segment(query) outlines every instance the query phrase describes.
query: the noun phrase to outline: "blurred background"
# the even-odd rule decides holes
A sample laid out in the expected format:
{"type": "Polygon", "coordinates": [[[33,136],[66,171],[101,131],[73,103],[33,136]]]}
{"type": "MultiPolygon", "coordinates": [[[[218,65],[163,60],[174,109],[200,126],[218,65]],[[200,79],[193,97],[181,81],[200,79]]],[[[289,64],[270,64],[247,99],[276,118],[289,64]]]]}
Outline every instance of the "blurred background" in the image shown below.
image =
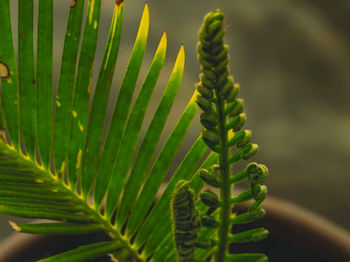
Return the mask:
{"type": "MultiPolygon", "coordinates": [[[[320,214],[350,230],[350,172],[348,166],[350,162],[350,15],[350,2],[342,0],[248,0],[184,1],[148,0],[150,12],[150,25],[149,42],[139,80],[139,87],[144,78],[162,33],[166,30],[168,38],[168,46],[167,59],[143,128],[147,127],[165,86],[180,45],[184,42],[186,53],[186,65],[184,78],[162,139],[165,140],[194,91],[194,83],[198,81],[199,67],[196,56],[197,34],[205,14],[218,8],[225,12],[226,40],[230,47],[230,70],[236,81],[241,84],[240,97],[244,98],[248,119],[246,127],[253,130],[253,142],[259,144],[260,148],[255,160],[264,163],[269,167],[271,175],[267,183],[271,195],[292,201],[320,214]]],[[[125,0],[124,28],[113,89],[112,100],[117,96],[119,88],[137,31],[145,1],[135,0],[125,0]]],[[[70,0],[55,1],[55,72],[57,76],[70,0]]],[[[115,0],[104,0],[100,27],[101,31],[98,46],[94,81],[96,81],[96,72],[101,62],[115,0]]],[[[198,114],[182,147],[182,156],[201,132],[198,114]]],[[[12,232],[6,221],[11,218],[0,214],[0,240],[12,232]]],[[[16,1],[11,1],[11,6],[16,10],[16,1]]],[[[16,19],[16,12],[13,12],[13,23],[16,19]]]]}

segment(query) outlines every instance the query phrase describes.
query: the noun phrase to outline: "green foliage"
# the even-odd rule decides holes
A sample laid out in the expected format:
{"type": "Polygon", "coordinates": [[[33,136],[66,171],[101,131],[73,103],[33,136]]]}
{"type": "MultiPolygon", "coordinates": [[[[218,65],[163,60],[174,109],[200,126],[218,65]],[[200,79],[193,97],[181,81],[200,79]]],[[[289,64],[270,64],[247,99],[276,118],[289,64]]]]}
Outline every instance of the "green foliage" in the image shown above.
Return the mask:
{"type": "MultiPolygon", "coordinates": [[[[190,207],[191,219],[186,221],[195,234],[190,240],[197,240],[190,245],[190,257],[202,261],[213,253],[213,244],[218,242],[222,234],[222,220],[233,224],[245,223],[261,217],[264,213],[259,207],[266,193],[266,187],[259,185],[266,179],[267,167],[252,163],[243,171],[227,179],[227,185],[250,179],[253,189],[232,199],[222,207],[222,200],[210,191],[200,193],[201,200],[211,207],[226,210],[229,205],[252,198],[257,200],[248,214],[224,218],[214,212],[213,216],[203,215],[208,209],[202,202],[193,200],[203,188],[203,181],[217,188],[223,189],[222,177],[208,171],[217,161],[217,153],[211,153],[206,158],[207,144],[214,152],[219,152],[219,162],[222,167],[224,147],[227,161],[235,162],[242,158],[249,158],[257,149],[249,143],[251,134],[247,131],[239,131],[223,146],[216,128],[223,123],[221,115],[232,116],[232,120],[223,126],[222,133],[226,137],[230,129],[238,131],[244,123],[242,100],[233,100],[238,87],[231,88],[233,79],[219,85],[205,77],[218,72],[204,72],[201,82],[173,130],[156,156],[156,150],[183,76],[185,58],[184,47],[181,46],[166,88],[144,137],[140,138],[141,126],[166,56],[167,38],[164,32],[134,105],[132,100],[146,48],[149,28],[149,15],[147,3],[143,12],[138,32],[110,122],[106,122],[107,106],[116,64],[122,31],[124,8],[124,1],[116,1],[104,55],[94,92],[91,91],[101,6],[101,0],[71,1],[64,44],[56,98],[53,97],[53,0],[38,0],[37,56],[34,60],[33,31],[34,0],[18,1],[18,67],[13,47],[9,0],[0,0],[0,73],[2,89],[0,112],[0,127],[5,129],[6,135],[0,134],[0,212],[20,217],[50,220],[36,223],[9,223],[16,231],[35,234],[77,234],[103,231],[110,237],[109,241],[90,244],[46,258],[40,261],[82,261],[94,259],[108,254],[123,262],[130,256],[140,261],[176,261],[176,250],[173,239],[171,213],[177,222],[175,231],[182,230],[179,215],[183,206],[177,202],[177,193],[181,203],[182,194],[188,194],[185,206],[190,207]],[[201,116],[201,122],[206,128],[180,163],[161,195],[157,199],[156,194],[169,171],[171,165],[197,111],[198,105],[206,111],[201,116]],[[232,102],[228,106],[222,104],[219,111],[212,110],[212,103],[220,104],[221,98],[214,98],[221,87],[232,102]],[[228,148],[236,144],[242,149],[228,158],[228,148]],[[214,239],[216,228],[221,228],[219,239],[214,239]],[[171,211],[170,204],[174,190],[173,202],[176,210],[171,211]],[[105,141],[103,136],[104,126],[108,126],[105,141]],[[176,186],[180,180],[186,180],[185,185],[176,186]],[[200,225],[207,228],[199,232],[200,225]],[[89,111],[89,100],[93,105],[89,111]]],[[[241,242],[260,239],[267,233],[262,228],[252,231],[224,237],[225,242],[241,242]]],[[[238,261],[248,261],[257,255],[241,254],[238,261]]],[[[199,49],[201,59],[206,63],[204,41],[203,50],[199,49]]],[[[212,34],[217,34],[216,26],[207,22],[212,34]]],[[[221,67],[225,72],[227,61],[221,67]]],[[[220,59],[228,60],[225,56],[219,55],[220,59]]],[[[227,77],[220,77],[223,83],[227,77]]]]}
{"type": "MultiPolygon", "coordinates": [[[[1,110],[1,127],[6,130],[8,140],[3,134],[0,143],[0,212],[22,217],[51,220],[56,223],[39,222],[32,224],[10,222],[16,231],[37,234],[77,234],[103,231],[111,237],[110,241],[85,246],[42,260],[47,261],[82,261],[99,257],[111,253],[122,261],[131,256],[141,261],[163,261],[167,253],[158,247],[170,239],[167,243],[169,251],[173,250],[169,201],[175,184],[181,179],[190,179],[205,156],[206,146],[200,139],[196,141],[175,172],[168,186],[151,211],[157,192],[169,171],[170,167],[197,110],[196,92],[158,155],[155,151],[182,79],[185,60],[184,46],[181,46],[166,88],[144,138],[140,142],[140,132],[146,111],[166,56],[167,38],[164,32],[134,105],[131,103],[146,47],[149,27],[149,12],[146,4],[135,43],[114,110],[111,122],[105,123],[105,116],[117,58],[123,23],[124,4],[121,0],[116,2],[104,56],[94,93],[91,87],[100,14],[101,0],[71,1],[56,97],[53,104],[53,85],[52,72],[53,54],[52,45],[53,23],[53,1],[40,0],[38,4],[38,30],[37,59],[34,59],[33,40],[34,35],[33,20],[34,6],[33,1],[19,1],[19,39],[18,46],[19,58],[17,71],[11,29],[9,0],[1,0],[0,19],[1,25],[0,64],[2,89],[1,110]],[[105,124],[109,126],[104,144],[103,131],[105,124]],[[23,138],[23,148],[19,146],[19,137],[23,138]],[[152,230],[162,220],[158,231],[152,230]],[[141,143],[141,149],[136,151],[137,143],[141,143]],[[91,98],[92,108],[89,114],[89,102],[91,98]],[[84,8],[87,3],[87,12],[85,17],[84,8]]],[[[203,184],[197,181],[197,193],[203,184]]]]}
{"type": "Polygon", "coordinates": [[[229,243],[238,243],[263,240],[268,233],[265,229],[260,228],[234,234],[229,233],[232,225],[250,223],[263,216],[266,212],[260,207],[267,193],[266,187],[261,185],[266,179],[269,173],[265,165],[254,163],[250,163],[243,171],[233,174],[231,170],[234,164],[241,160],[247,160],[255,154],[258,148],[256,144],[250,144],[251,134],[249,130],[240,130],[246,121],[242,99],[236,99],[240,86],[234,82],[233,77],[229,75],[228,66],[228,47],[224,45],[223,38],[225,33],[223,21],[224,17],[220,10],[214,13],[209,13],[205,18],[199,34],[198,52],[201,65],[200,81],[197,85],[197,89],[200,94],[197,99],[197,103],[202,110],[200,120],[205,129],[202,133],[202,139],[212,151],[218,154],[218,164],[213,166],[208,170],[200,170],[199,176],[205,183],[220,190],[220,196],[210,190],[206,190],[200,194],[201,201],[212,210],[217,210],[211,218],[207,217],[206,224],[219,225],[211,231],[216,231],[212,239],[216,246],[213,250],[216,262],[231,261],[267,261],[266,255],[258,254],[228,254],[228,247],[229,243]],[[240,215],[231,214],[233,204],[241,203],[252,199],[255,200],[248,212],[240,215]],[[232,197],[232,186],[245,180],[250,180],[251,188],[237,196],[232,197]]]}

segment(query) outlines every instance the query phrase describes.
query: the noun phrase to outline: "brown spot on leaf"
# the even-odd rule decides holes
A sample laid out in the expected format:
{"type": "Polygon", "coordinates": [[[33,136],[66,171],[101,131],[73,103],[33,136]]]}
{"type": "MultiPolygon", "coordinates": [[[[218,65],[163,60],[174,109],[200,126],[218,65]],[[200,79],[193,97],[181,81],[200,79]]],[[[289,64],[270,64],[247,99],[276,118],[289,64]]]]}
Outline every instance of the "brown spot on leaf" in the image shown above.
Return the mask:
{"type": "Polygon", "coordinates": [[[36,82],[36,80],[34,78],[32,81],[32,84],[35,84],[36,82]]]}
{"type": "Polygon", "coordinates": [[[72,8],[76,7],[77,3],[77,0],[71,0],[70,8],[72,8]]]}
{"type": "Polygon", "coordinates": [[[116,0],[116,4],[119,5],[123,3],[125,1],[123,0],[116,0]]]}
{"type": "Polygon", "coordinates": [[[9,70],[7,65],[0,61],[0,77],[3,78],[8,78],[9,76],[9,70]]]}
{"type": "Polygon", "coordinates": [[[6,136],[6,132],[4,128],[0,127],[0,140],[4,142],[5,144],[9,144],[8,143],[6,136]]]}

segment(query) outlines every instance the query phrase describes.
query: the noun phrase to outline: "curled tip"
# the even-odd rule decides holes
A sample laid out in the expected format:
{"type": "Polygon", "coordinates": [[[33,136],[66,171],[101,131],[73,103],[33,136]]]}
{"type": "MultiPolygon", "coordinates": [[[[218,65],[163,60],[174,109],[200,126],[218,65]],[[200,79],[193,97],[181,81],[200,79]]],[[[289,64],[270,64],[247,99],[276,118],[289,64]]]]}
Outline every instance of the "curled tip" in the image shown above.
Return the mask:
{"type": "Polygon", "coordinates": [[[247,173],[251,182],[254,184],[260,184],[264,182],[267,178],[269,174],[268,168],[264,165],[263,164],[259,164],[252,162],[254,163],[251,163],[246,167],[247,173]]]}
{"type": "Polygon", "coordinates": [[[217,227],[219,223],[212,217],[208,215],[203,215],[201,218],[201,222],[203,226],[209,228],[213,228],[217,227]]]}
{"type": "Polygon", "coordinates": [[[257,153],[258,149],[258,145],[256,144],[251,144],[247,145],[244,149],[244,151],[242,157],[245,161],[246,160],[253,156],[257,153]]]}
{"type": "Polygon", "coordinates": [[[200,198],[204,204],[212,208],[216,209],[220,204],[219,200],[216,194],[209,190],[208,190],[206,191],[205,191],[200,194],[200,198]]]}
{"type": "Polygon", "coordinates": [[[212,239],[205,240],[201,239],[196,242],[196,247],[204,249],[207,249],[212,247],[216,245],[216,241],[212,239]]]}
{"type": "Polygon", "coordinates": [[[210,130],[214,130],[218,123],[218,121],[215,115],[211,113],[207,112],[205,112],[200,115],[200,121],[203,126],[210,130]]]}
{"type": "Polygon", "coordinates": [[[214,187],[220,187],[220,184],[216,176],[208,171],[209,170],[204,169],[200,169],[199,172],[199,177],[207,184],[214,187]]]}
{"type": "Polygon", "coordinates": [[[178,182],[175,187],[175,191],[177,191],[183,189],[188,189],[189,187],[189,182],[185,180],[182,180],[178,181],[178,182]]]}
{"type": "MultiPolygon", "coordinates": [[[[266,229],[262,228],[257,228],[255,229],[250,230],[243,232],[242,232],[229,236],[228,241],[231,243],[237,243],[256,242],[262,240],[266,238],[268,234],[268,232],[266,229]]],[[[258,260],[253,260],[256,261],[258,260]]]]}
{"type": "Polygon", "coordinates": [[[260,185],[255,184],[253,185],[252,186],[251,191],[252,195],[255,200],[261,200],[265,199],[266,196],[268,192],[267,187],[263,185],[262,186],[260,185]]]}

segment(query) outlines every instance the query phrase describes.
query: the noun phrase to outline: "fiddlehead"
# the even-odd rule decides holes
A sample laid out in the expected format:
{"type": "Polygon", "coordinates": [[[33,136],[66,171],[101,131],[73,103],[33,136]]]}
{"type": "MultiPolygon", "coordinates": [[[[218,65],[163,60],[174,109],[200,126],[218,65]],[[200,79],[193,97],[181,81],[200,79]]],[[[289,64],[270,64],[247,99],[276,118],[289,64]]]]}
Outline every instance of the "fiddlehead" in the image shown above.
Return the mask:
{"type": "Polygon", "coordinates": [[[210,248],[214,243],[211,241],[200,240],[197,235],[201,226],[212,228],[217,226],[216,220],[211,217],[206,215],[201,215],[196,208],[196,204],[194,200],[195,195],[193,191],[189,186],[190,182],[181,179],[177,184],[172,196],[171,207],[171,213],[173,224],[172,230],[173,230],[174,241],[177,252],[177,258],[179,262],[195,262],[194,255],[194,251],[196,247],[203,248],[210,248]]]}
{"type": "Polygon", "coordinates": [[[196,85],[199,94],[197,101],[198,106],[203,110],[200,120],[204,127],[202,138],[211,150],[217,153],[219,157],[219,163],[213,167],[211,171],[202,170],[199,175],[205,183],[220,189],[220,197],[208,190],[200,194],[201,201],[208,206],[219,211],[219,217],[216,238],[213,242],[217,245],[215,252],[215,261],[219,262],[228,261],[241,261],[244,257],[245,261],[267,261],[266,255],[258,254],[228,254],[228,244],[242,242],[257,241],[266,237],[268,233],[265,229],[261,228],[235,234],[230,234],[231,225],[249,223],[263,216],[266,212],[260,207],[267,193],[266,187],[262,185],[268,175],[268,170],[263,164],[251,163],[242,171],[235,174],[231,174],[231,166],[242,159],[247,160],[257,152],[258,146],[250,143],[251,135],[250,130],[241,130],[246,121],[242,99],[236,99],[240,87],[229,74],[228,65],[228,46],[224,45],[223,38],[225,33],[223,22],[224,16],[220,10],[214,13],[209,13],[205,18],[201,29],[199,33],[198,56],[201,66],[200,82],[196,85]],[[236,216],[231,214],[233,204],[244,202],[252,199],[256,201],[247,212],[236,216]],[[232,185],[248,179],[251,183],[252,188],[232,198],[232,185]]]}
{"type": "Polygon", "coordinates": [[[177,185],[173,194],[171,206],[173,225],[173,230],[174,240],[177,251],[178,260],[181,262],[190,262],[194,261],[193,255],[196,244],[197,238],[197,234],[200,227],[200,223],[199,214],[195,207],[194,196],[194,192],[188,187],[188,182],[181,180],[177,185]]]}

